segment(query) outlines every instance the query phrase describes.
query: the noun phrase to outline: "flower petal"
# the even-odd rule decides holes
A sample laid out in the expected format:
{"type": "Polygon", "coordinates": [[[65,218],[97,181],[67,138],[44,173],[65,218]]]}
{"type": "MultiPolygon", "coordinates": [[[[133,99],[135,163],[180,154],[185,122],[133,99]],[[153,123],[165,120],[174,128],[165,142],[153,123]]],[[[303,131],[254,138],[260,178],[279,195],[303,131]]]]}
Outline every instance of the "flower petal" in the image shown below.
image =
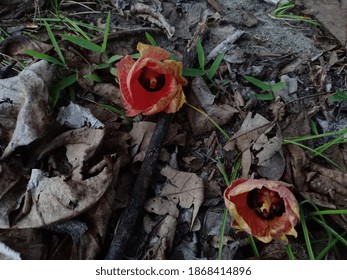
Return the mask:
{"type": "Polygon", "coordinates": [[[140,52],[141,58],[152,58],[158,60],[162,60],[170,58],[171,54],[159,47],[149,45],[139,42],[137,45],[137,50],[140,52]]]}
{"type": "Polygon", "coordinates": [[[185,86],[189,83],[188,82],[182,75],[182,64],[183,63],[172,60],[165,60],[164,63],[166,67],[175,78],[176,78],[177,82],[184,86],[185,86]]]}
{"type": "Polygon", "coordinates": [[[178,111],[183,105],[186,101],[186,97],[185,96],[181,85],[177,85],[177,90],[174,97],[166,108],[165,108],[164,112],[169,113],[174,113],[178,111]]]}
{"type": "Polygon", "coordinates": [[[125,109],[126,109],[126,115],[130,116],[134,116],[141,112],[142,111],[134,110],[130,104],[132,103],[132,96],[128,87],[127,80],[127,78],[135,62],[131,57],[132,56],[126,55],[122,60],[117,63],[117,73],[119,81],[120,89],[125,109]]]}
{"type": "MultiPolygon", "coordinates": [[[[132,68],[128,76],[127,83],[129,89],[132,94],[132,98],[131,103],[134,109],[143,111],[143,112],[148,114],[149,109],[156,105],[161,110],[168,106],[169,102],[173,97],[176,92],[177,82],[171,74],[167,74],[167,70],[165,66],[162,62],[154,60],[150,58],[144,58],[137,61],[132,68]],[[159,90],[154,92],[150,92],[145,89],[140,83],[138,79],[144,67],[155,71],[160,74],[165,74],[165,83],[163,87],[159,90]]],[[[153,114],[160,111],[154,110],[155,112],[150,114],[153,114]]]]}
{"type": "Polygon", "coordinates": [[[128,116],[133,116],[140,113],[147,115],[154,114],[162,111],[172,113],[180,109],[186,100],[182,89],[182,85],[186,85],[187,81],[182,75],[182,63],[171,60],[166,60],[172,55],[161,48],[139,43],[137,47],[141,54],[139,59],[135,61],[129,56],[124,57],[118,64],[118,68],[120,85],[124,106],[128,116]]]}
{"type": "Polygon", "coordinates": [[[294,228],[294,226],[299,222],[299,211],[298,204],[293,194],[288,188],[290,185],[283,182],[261,179],[257,180],[249,179],[238,179],[231,184],[224,192],[225,203],[231,214],[233,219],[232,227],[245,231],[265,243],[270,242],[273,238],[277,238],[286,242],[288,241],[286,235],[298,236],[294,228]],[[285,209],[281,216],[276,216],[271,219],[265,219],[258,215],[255,210],[248,205],[247,197],[250,192],[255,189],[261,189],[265,187],[268,191],[276,192],[283,201],[285,209]]]}

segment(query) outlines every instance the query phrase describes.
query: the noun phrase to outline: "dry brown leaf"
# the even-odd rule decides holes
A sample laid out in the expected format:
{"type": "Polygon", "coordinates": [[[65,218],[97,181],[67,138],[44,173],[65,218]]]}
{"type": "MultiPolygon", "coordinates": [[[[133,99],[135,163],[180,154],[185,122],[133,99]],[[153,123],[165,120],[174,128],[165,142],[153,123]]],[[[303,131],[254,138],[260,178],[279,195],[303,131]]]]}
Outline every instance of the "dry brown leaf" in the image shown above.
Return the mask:
{"type": "MultiPolygon", "coordinates": [[[[18,215],[13,221],[15,228],[31,228],[44,226],[74,217],[84,212],[91,207],[100,199],[107,189],[111,182],[113,177],[113,165],[111,157],[105,158],[90,166],[89,162],[102,142],[104,131],[100,130],[85,128],[81,128],[63,133],[53,140],[42,152],[41,157],[46,156],[48,157],[61,147],[65,147],[67,163],[70,167],[70,174],[59,174],[59,169],[55,173],[56,175],[52,177],[42,170],[37,169],[33,169],[31,175],[24,198],[24,192],[17,193],[17,197],[12,197],[4,196],[2,200],[2,205],[7,205],[12,203],[12,208],[6,209],[1,208],[2,216],[0,227],[7,228],[11,226],[9,219],[10,212],[13,211],[13,203],[20,208],[20,202],[24,199],[18,215]]],[[[54,165],[50,168],[54,169],[54,165]]]]}
{"type": "Polygon", "coordinates": [[[169,215],[167,215],[164,219],[160,221],[160,223],[156,226],[151,234],[154,235],[149,242],[151,245],[146,251],[143,259],[159,260],[163,260],[167,259],[166,255],[172,246],[176,229],[177,223],[176,218],[169,215]]]}
{"type": "Polygon", "coordinates": [[[165,215],[167,214],[176,218],[178,217],[179,211],[177,207],[177,203],[173,201],[161,196],[157,196],[146,201],[144,208],[147,212],[154,213],[160,215],[165,215]]]}
{"type": "Polygon", "coordinates": [[[257,165],[257,169],[260,175],[271,180],[279,180],[284,172],[285,165],[285,161],[282,150],[282,143],[283,139],[279,127],[275,126],[276,127],[272,128],[276,130],[276,135],[272,136],[273,137],[263,134],[257,139],[253,145],[253,149],[257,152],[255,156],[258,160],[257,165]]]}
{"type": "Polygon", "coordinates": [[[253,118],[251,111],[246,117],[240,129],[224,147],[225,150],[229,150],[234,145],[233,142],[236,142],[237,147],[242,153],[241,163],[242,165],[242,177],[247,178],[249,175],[250,168],[255,158],[257,158],[257,167],[259,174],[263,177],[274,180],[278,180],[282,176],[285,166],[285,162],[282,151],[282,137],[279,128],[275,126],[275,122],[270,122],[257,113],[253,118]],[[272,129],[276,129],[276,136],[270,136],[269,133],[272,129]]]}
{"type": "Polygon", "coordinates": [[[155,123],[143,121],[144,122],[138,122],[133,124],[133,128],[130,132],[131,140],[131,148],[130,155],[134,158],[134,162],[138,161],[142,161],[144,157],[152,135],[155,127],[155,123]]]}
{"type": "Polygon", "coordinates": [[[202,205],[204,198],[204,185],[202,179],[198,177],[195,173],[182,172],[174,169],[168,166],[167,166],[161,170],[161,175],[167,177],[168,181],[165,185],[160,195],[163,197],[167,197],[168,200],[173,202],[183,208],[188,208],[193,207],[193,213],[191,221],[191,228],[193,225],[196,217],[200,207],[202,205]]]}
{"type": "Polygon", "coordinates": [[[27,37],[23,35],[18,35],[16,36],[11,36],[6,39],[0,43],[0,53],[5,54],[15,59],[19,60],[25,58],[29,57],[28,56],[25,52],[27,50],[34,50],[38,52],[44,53],[51,48],[51,45],[46,44],[42,42],[31,37],[27,37]]]}
{"type": "Polygon", "coordinates": [[[312,15],[333,35],[338,39],[342,46],[345,46],[347,41],[347,20],[346,22],[347,14],[347,0],[323,0],[319,1],[313,0],[296,0],[296,4],[304,6],[306,8],[305,13],[312,15]]]}
{"type": "Polygon", "coordinates": [[[2,156],[4,158],[8,157],[17,147],[28,145],[42,136],[48,129],[50,122],[47,111],[48,105],[48,88],[54,73],[54,67],[50,65],[45,61],[39,61],[21,72],[19,75],[11,78],[0,80],[0,100],[5,100],[0,105],[0,116],[1,114],[0,125],[9,131],[4,133],[12,136],[8,144],[2,156]]]}
{"type": "MultiPolygon", "coordinates": [[[[327,168],[314,163],[314,162],[308,160],[304,152],[300,147],[293,145],[287,145],[287,150],[289,151],[289,155],[287,156],[288,164],[291,168],[287,169],[286,179],[288,182],[292,182],[299,192],[303,197],[322,207],[330,209],[347,209],[347,175],[343,172],[327,168]]],[[[347,230],[347,219],[346,215],[332,215],[331,217],[345,230],[347,230]]]]}
{"type": "MultiPolygon", "coordinates": [[[[189,103],[199,108],[202,108],[212,119],[218,123],[218,125],[223,125],[229,122],[234,115],[234,114],[238,112],[235,108],[227,104],[216,105],[214,104],[215,96],[211,92],[204,80],[200,76],[193,79],[191,86],[192,86],[192,91],[188,98],[189,103]]],[[[208,118],[200,113],[190,108],[187,112],[188,119],[193,131],[194,135],[198,135],[205,132],[213,130],[215,128],[208,119],[208,118]]]]}

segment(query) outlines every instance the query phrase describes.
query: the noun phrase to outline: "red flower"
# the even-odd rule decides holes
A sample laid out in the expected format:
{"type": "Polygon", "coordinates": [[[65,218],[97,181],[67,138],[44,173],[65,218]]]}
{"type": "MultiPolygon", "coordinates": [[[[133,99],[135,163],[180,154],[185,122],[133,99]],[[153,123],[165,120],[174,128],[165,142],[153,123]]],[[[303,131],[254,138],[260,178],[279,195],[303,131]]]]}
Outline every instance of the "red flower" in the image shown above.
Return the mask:
{"type": "Polygon", "coordinates": [[[286,235],[292,235],[297,237],[297,233],[294,228],[299,220],[299,206],[292,192],[287,188],[292,186],[284,182],[262,179],[239,179],[232,182],[230,186],[225,190],[224,195],[225,203],[233,219],[232,227],[245,231],[263,242],[268,243],[274,238],[280,239],[286,242],[288,241],[286,235]]]}
{"type": "Polygon", "coordinates": [[[117,65],[117,70],[123,102],[128,116],[134,116],[140,113],[147,115],[155,114],[162,111],[169,113],[177,112],[186,101],[182,86],[187,85],[187,80],[182,75],[182,63],[169,59],[171,54],[160,48],[140,43],[138,43],[137,48],[140,53],[140,58],[136,61],[132,59],[129,55],[125,56],[117,65]]]}

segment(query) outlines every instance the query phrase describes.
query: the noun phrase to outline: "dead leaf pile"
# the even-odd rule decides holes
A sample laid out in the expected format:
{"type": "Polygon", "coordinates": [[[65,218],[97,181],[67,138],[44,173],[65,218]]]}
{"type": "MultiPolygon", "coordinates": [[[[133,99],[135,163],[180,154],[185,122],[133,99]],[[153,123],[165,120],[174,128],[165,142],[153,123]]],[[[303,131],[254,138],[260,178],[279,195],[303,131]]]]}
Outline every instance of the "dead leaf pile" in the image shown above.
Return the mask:
{"type": "Polygon", "coordinates": [[[60,111],[58,118],[59,126],[48,113],[48,89],[55,69],[46,62],[41,61],[24,70],[16,77],[0,80],[1,99],[5,101],[0,104],[1,124],[1,138],[4,149],[0,165],[0,216],[1,240],[25,258],[57,258],[61,257],[58,247],[54,253],[49,246],[60,246],[68,240],[71,240],[71,255],[64,255],[64,258],[79,258],[83,259],[94,258],[101,250],[100,236],[104,237],[113,208],[114,189],[120,166],[119,157],[115,154],[102,154],[105,131],[102,124],[87,110],[72,104],[60,111]],[[28,244],[20,243],[10,239],[14,234],[23,237],[31,234],[30,229],[36,229],[46,236],[48,231],[54,235],[63,232],[72,239],[62,239],[57,243],[41,244],[40,252],[27,250],[28,244]]]}

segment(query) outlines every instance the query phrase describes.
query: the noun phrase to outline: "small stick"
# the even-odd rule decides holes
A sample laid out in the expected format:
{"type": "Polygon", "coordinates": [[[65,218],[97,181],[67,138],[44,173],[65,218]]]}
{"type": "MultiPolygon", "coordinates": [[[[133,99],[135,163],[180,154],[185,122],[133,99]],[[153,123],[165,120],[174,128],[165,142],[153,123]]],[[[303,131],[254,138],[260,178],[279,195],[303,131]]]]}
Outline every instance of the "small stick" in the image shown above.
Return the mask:
{"type": "Polygon", "coordinates": [[[160,153],[173,116],[173,114],[161,113],[159,116],[156,126],[151,139],[139,173],[129,199],[128,206],[123,214],[117,227],[117,229],[110,246],[106,259],[122,259],[128,241],[130,236],[134,230],[136,225],[141,224],[140,218],[143,210],[143,207],[152,178],[153,171],[157,165],[158,157],[160,153]]]}
{"type": "Polygon", "coordinates": [[[216,46],[209,54],[206,59],[206,63],[207,63],[217,56],[218,54],[223,52],[224,51],[225,51],[231,47],[237,39],[239,39],[244,33],[244,31],[239,30],[235,30],[235,32],[234,32],[230,35],[223,41],[216,46]]]}

